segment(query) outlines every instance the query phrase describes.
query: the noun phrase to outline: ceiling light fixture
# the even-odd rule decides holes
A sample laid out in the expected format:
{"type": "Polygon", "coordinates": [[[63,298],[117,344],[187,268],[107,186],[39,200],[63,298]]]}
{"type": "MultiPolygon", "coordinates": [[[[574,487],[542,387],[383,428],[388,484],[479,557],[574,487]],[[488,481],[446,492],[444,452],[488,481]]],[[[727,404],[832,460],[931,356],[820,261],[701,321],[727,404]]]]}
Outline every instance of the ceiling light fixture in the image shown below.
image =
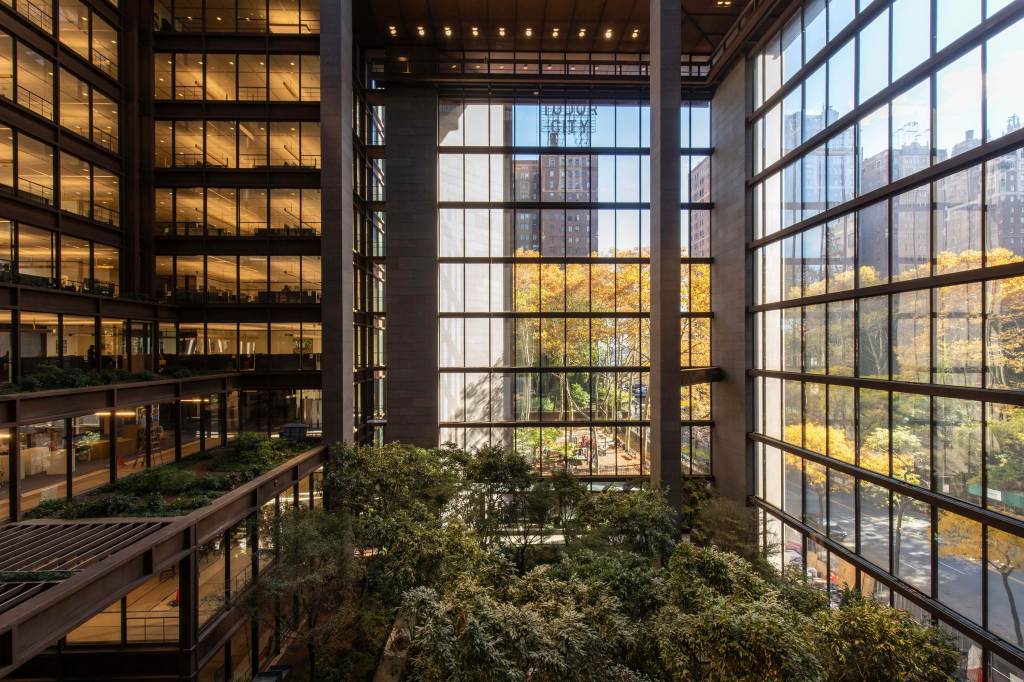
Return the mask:
{"type": "Polygon", "coordinates": [[[559,36],[560,29],[556,27],[552,29],[552,37],[554,38],[558,38],[559,36]]]}
{"type": "Polygon", "coordinates": [[[631,35],[632,39],[637,39],[639,36],[639,32],[640,32],[639,28],[634,28],[631,35]]]}
{"type": "Polygon", "coordinates": [[[451,27],[447,26],[446,25],[443,29],[444,34],[447,38],[452,36],[452,31],[451,27]]]}
{"type": "Polygon", "coordinates": [[[579,29],[578,36],[583,39],[586,35],[586,29],[585,27],[579,29]]]}
{"type": "Polygon", "coordinates": [[[525,30],[525,36],[529,38],[530,37],[532,37],[533,33],[533,32],[532,28],[528,27],[525,30]]]}
{"type": "Polygon", "coordinates": [[[716,2],[716,6],[721,7],[728,7],[732,5],[732,0],[717,0],[716,2]]]}
{"type": "Polygon", "coordinates": [[[420,37],[426,36],[425,35],[425,30],[423,26],[417,26],[417,32],[420,37]]]}
{"type": "Polygon", "coordinates": [[[389,25],[388,30],[389,34],[393,37],[397,36],[397,27],[393,25],[389,25]]]}
{"type": "Polygon", "coordinates": [[[500,37],[505,37],[506,33],[506,31],[505,27],[499,27],[498,29],[498,33],[500,37]]]}
{"type": "Polygon", "coordinates": [[[471,28],[471,32],[473,37],[478,37],[479,33],[479,28],[475,26],[471,28]]]}
{"type": "Polygon", "coordinates": [[[604,33],[604,37],[607,39],[611,39],[613,35],[613,32],[611,28],[608,28],[604,33]]]}

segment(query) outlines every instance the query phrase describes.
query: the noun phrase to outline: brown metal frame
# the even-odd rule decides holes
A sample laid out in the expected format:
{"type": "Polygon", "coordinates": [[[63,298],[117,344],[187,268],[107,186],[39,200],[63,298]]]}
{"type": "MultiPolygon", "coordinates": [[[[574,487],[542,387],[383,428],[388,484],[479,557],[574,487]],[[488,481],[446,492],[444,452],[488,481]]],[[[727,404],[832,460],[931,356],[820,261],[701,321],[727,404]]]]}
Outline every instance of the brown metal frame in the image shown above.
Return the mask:
{"type": "MultiPolygon", "coordinates": [[[[0,677],[7,675],[42,651],[96,613],[166,567],[176,566],[194,569],[194,556],[199,547],[257,511],[267,502],[296,484],[326,462],[327,447],[318,446],[300,454],[265,474],[225,494],[209,505],[177,519],[158,519],[165,524],[103,560],[82,570],[72,577],[35,595],[0,615],[0,677]]],[[[185,656],[194,656],[196,632],[186,625],[194,620],[194,596],[183,590],[181,622],[186,624],[180,645],[185,656]]],[[[16,526],[78,526],[80,522],[47,521],[21,522],[16,526]]],[[[118,525],[112,525],[105,532],[117,533],[118,525]]],[[[191,584],[192,580],[183,580],[182,585],[191,584]]]]}

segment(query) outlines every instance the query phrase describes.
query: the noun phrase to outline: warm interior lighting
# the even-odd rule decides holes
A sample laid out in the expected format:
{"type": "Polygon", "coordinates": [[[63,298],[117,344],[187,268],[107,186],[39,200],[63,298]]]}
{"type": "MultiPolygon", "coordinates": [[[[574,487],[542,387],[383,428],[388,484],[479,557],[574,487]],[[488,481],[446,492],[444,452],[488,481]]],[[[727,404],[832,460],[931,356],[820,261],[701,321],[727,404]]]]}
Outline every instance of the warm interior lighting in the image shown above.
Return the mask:
{"type": "Polygon", "coordinates": [[[388,30],[389,34],[393,37],[397,36],[397,27],[393,25],[389,25],[388,30]]]}
{"type": "Polygon", "coordinates": [[[634,28],[631,35],[632,39],[637,39],[639,36],[639,28],[634,28]]]}
{"type": "Polygon", "coordinates": [[[559,36],[559,27],[558,29],[557,27],[552,29],[552,37],[554,38],[558,38],[559,36]]]}
{"type": "Polygon", "coordinates": [[[608,39],[612,38],[613,34],[612,28],[611,30],[610,28],[605,30],[604,36],[607,40],[608,39]]]}
{"type": "Polygon", "coordinates": [[[532,28],[528,27],[525,30],[525,34],[527,38],[532,37],[533,33],[533,32],[532,28]]]}
{"type": "Polygon", "coordinates": [[[417,32],[420,37],[426,36],[425,35],[425,30],[423,26],[417,26],[417,32]]]}
{"type": "Polygon", "coordinates": [[[579,38],[584,38],[586,35],[586,28],[580,28],[578,34],[579,38]]]}
{"type": "Polygon", "coordinates": [[[471,32],[473,37],[478,37],[479,33],[479,28],[475,26],[471,28],[471,32]]]}
{"type": "Polygon", "coordinates": [[[444,34],[447,38],[452,36],[452,31],[451,27],[445,26],[443,29],[444,34]]]}
{"type": "Polygon", "coordinates": [[[506,29],[503,27],[499,27],[498,29],[498,33],[500,37],[505,37],[506,33],[506,29]]]}
{"type": "Polygon", "coordinates": [[[721,7],[728,7],[732,5],[732,0],[716,0],[716,6],[721,7]]]}

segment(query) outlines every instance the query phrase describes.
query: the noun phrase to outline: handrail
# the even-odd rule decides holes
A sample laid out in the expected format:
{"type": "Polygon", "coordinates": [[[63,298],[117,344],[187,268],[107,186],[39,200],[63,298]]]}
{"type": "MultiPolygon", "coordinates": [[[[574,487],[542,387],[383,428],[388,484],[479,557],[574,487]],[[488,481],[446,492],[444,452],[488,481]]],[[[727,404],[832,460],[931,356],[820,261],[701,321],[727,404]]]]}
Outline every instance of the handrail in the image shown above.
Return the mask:
{"type": "Polygon", "coordinates": [[[53,102],[19,84],[17,86],[17,103],[46,118],[52,119],[53,115],[53,102]],[[28,101],[23,101],[23,94],[25,99],[28,101]]]}
{"type": "Polygon", "coordinates": [[[19,0],[16,3],[18,12],[24,16],[30,21],[48,33],[52,33],[52,16],[47,7],[38,4],[33,0],[19,0]]]}

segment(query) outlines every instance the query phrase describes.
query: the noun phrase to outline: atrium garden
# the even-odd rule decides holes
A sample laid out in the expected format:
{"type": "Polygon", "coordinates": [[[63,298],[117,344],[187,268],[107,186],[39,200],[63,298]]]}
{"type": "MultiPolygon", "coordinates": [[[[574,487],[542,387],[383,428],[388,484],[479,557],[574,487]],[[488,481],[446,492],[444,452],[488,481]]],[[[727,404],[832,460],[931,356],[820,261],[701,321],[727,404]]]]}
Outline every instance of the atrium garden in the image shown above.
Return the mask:
{"type": "Polygon", "coordinates": [[[330,449],[317,503],[262,518],[260,532],[272,540],[258,551],[269,555],[258,581],[237,600],[255,618],[275,621],[293,673],[316,680],[680,680],[806,681],[901,680],[931,682],[956,679],[959,654],[951,637],[938,628],[918,624],[910,615],[840,586],[834,576],[809,578],[798,572],[777,573],[758,548],[754,511],[713,494],[702,480],[686,484],[682,514],[674,512],[659,491],[644,487],[593,491],[569,474],[541,476],[523,456],[491,446],[468,452],[450,446],[430,450],[392,443],[383,447],[338,445],[330,449]]]}

